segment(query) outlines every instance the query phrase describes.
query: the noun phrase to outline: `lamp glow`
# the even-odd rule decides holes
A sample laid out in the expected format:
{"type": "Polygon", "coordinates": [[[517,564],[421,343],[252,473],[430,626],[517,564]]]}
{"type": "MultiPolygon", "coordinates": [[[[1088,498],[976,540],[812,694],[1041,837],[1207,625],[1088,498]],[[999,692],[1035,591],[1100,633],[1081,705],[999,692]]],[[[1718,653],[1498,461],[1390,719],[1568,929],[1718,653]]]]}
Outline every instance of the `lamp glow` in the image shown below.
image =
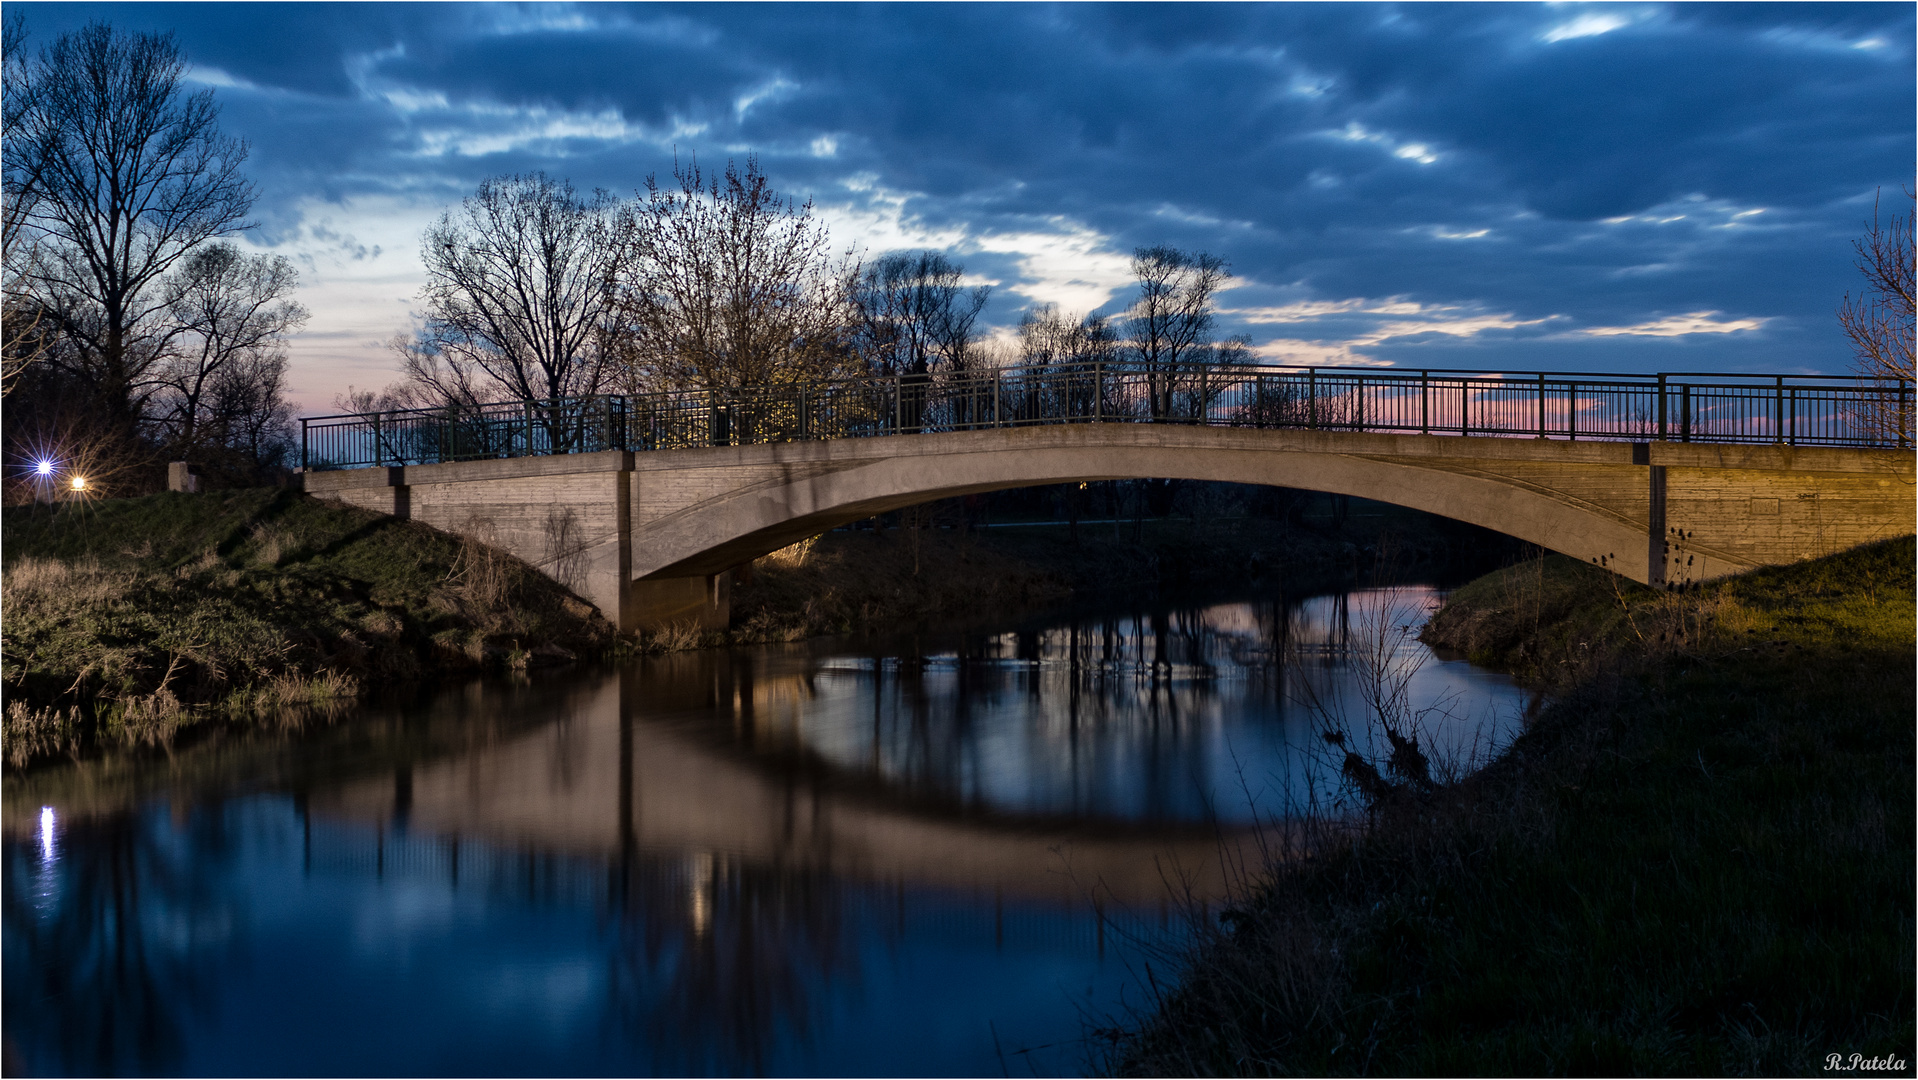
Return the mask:
{"type": "Polygon", "coordinates": [[[55,467],[53,461],[42,459],[37,462],[35,466],[35,471],[37,475],[44,477],[51,476],[55,467]]]}
{"type": "Polygon", "coordinates": [[[50,862],[54,859],[55,813],[54,808],[50,806],[42,806],[40,817],[40,836],[43,862],[50,862]]]}
{"type": "Polygon", "coordinates": [[[74,491],[82,491],[86,489],[87,485],[86,477],[81,476],[76,476],[72,479],[71,486],[74,491]]]}

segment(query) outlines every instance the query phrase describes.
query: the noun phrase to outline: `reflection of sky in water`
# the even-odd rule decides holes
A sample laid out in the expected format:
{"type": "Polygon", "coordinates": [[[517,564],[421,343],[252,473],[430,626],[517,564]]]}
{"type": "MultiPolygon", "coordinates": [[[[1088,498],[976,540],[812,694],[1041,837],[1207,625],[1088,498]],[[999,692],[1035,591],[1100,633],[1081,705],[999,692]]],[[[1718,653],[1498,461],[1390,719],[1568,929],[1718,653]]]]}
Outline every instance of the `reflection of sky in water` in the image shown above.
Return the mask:
{"type": "Polygon", "coordinates": [[[1522,700],[1504,680],[1432,658],[1406,634],[1432,596],[1410,589],[1387,611],[1379,594],[1053,617],[1011,632],[868,640],[864,657],[835,644],[698,654],[618,672],[560,675],[541,685],[460,687],[425,706],[273,750],[317,770],[282,786],[235,774],[242,797],[172,793],[136,809],[76,816],[57,798],[36,799],[5,843],[5,1015],[10,1073],[605,1075],[609,1074],[968,1075],[1084,1072],[1084,1019],[1118,1012],[1140,957],[1115,948],[1120,938],[1168,932],[1160,877],[1126,900],[1107,882],[1108,929],[1084,902],[1054,891],[1065,836],[1080,869],[1099,856],[1140,865],[1150,828],[1079,832],[948,812],[954,799],[1008,814],[1104,815],[1147,824],[1249,816],[1244,784],[1261,812],[1280,812],[1309,779],[1325,787],[1338,766],[1318,736],[1327,716],[1356,716],[1366,642],[1384,642],[1387,660],[1422,660],[1404,695],[1418,710],[1449,697],[1457,724],[1428,715],[1427,746],[1458,746],[1494,716],[1493,742],[1513,730],[1522,700]],[[365,750],[354,730],[403,735],[385,755],[365,750]],[[826,774],[779,763],[794,753],[826,774]]]}
{"type": "Polygon", "coordinates": [[[1519,728],[1526,697],[1503,677],[1434,657],[1414,636],[1437,596],[1426,588],[1402,588],[1311,599],[1290,605],[1231,603],[1197,609],[1105,615],[1025,631],[985,635],[925,657],[827,655],[815,661],[812,694],[787,698],[787,722],[804,746],[848,770],[876,773],[894,784],[1003,812],[1081,814],[1137,819],[1242,821],[1298,807],[1311,791],[1322,799],[1336,792],[1340,761],[1318,735],[1330,724],[1350,732],[1361,748],[1378,739],[1362,688],[1368,668],[1364,655],[1384,643],[1377,668],[1403,674],[1405,713],[1436,763],[1480,758],[1509,742],[1519,728]]]}
{"type": "MultiPolygon", "coordinates": [[[[6,1007],[7,1032],[26,1074],[157,1073],[192,1075],[986,1075],[999,1073],[999,1053],[1056,1044],[1031,1056],[1040,1074],[1079,1073],[1079,1005],[1116,1010],[1125,966],[1105,948],[1089,913],[743,867],[724,855],[647,856],[630,865],[463,844],[459,873],[449,873],[445,838],[409,836],[368,826],[305,824],[286,796],[252,796],[177,816],[157,806],[118,821],[110,838],[86,828],[63,834],[57,860],[44,865],[38,835],[7,842],[6,1007]],[[54,879],[85,902],[29,918],[13,906],[17,887],[48,887],[54,879]],[[155,1041],[137,1037],[136,1022],[164,1034],[155,1041]],[[694,895],[704,896],[704,915],[689,918],[694,895]]],[[[1149,912],[1130,932],[1151,932],[1160,922],[1149,912]]]]}

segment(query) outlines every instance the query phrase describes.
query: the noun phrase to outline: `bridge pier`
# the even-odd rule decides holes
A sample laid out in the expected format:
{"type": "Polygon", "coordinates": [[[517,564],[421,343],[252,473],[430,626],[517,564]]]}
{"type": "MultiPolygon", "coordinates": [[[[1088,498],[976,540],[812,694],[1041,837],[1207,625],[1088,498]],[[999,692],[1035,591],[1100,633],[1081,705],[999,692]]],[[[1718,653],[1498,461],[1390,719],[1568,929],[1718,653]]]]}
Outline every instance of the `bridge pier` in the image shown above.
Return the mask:
{"type": "MultiPolygon", "coordinates": [[[[631,629],[644,631],[655,630],[677,625],[690,625],[702,630],[726,630],[730,619],[730,572],[693,577],[636,580],[629,584],[624,606],[631,616],[631,629]]],[[[622,629],[626,629],[627,618],[621,617],[622,629]]]]}

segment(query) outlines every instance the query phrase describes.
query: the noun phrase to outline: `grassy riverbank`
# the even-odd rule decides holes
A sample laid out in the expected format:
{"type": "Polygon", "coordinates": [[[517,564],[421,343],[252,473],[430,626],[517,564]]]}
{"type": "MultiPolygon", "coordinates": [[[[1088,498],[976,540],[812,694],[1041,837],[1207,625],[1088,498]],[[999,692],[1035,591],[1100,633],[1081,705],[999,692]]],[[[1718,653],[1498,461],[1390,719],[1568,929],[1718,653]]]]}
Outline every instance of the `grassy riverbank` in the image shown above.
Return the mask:
{"type": "Polygon", "coordinates": [[[603,650],[613,643],[612,629],[592,608],[517,559],[430,528],[269,488],[194,495],[168,494],[79,505],[10,507],[0,517],[0,543],[4,543],[4,736],[7,764],[14,769],[43,758],[168,743],[182,732],[299,716],[287,706],[338,707],[384,686],[405,685],[441,673],[536,664],[603,650]]]}
{"type": "Polygon", "coordinates": [[[1468,781],[1422,793],[1405,783],[1375,806],[1372,829],[1352,842],[1322,835],[1318,854],[1275,868],[1179,961],[1183,976],[1141,1026],[1112,1034],[1111,1068],[1130,1074],[1799,1074],[1823,1072],[1828,1053],[1913,1059],[1914,545],[1910,537],[1666,595],[1557,557],[1517,566],[1459,589],[1429,626],[1426,637],[1555,690],[1556,700],[1501,760],[1468,781]]]}

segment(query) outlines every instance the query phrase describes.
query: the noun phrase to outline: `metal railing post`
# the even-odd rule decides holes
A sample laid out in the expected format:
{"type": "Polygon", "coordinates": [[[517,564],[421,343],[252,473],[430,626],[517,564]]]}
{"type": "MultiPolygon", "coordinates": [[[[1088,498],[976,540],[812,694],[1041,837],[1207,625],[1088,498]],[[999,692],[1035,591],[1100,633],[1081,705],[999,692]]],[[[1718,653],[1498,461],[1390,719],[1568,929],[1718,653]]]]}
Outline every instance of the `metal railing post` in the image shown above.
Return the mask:
{"type": "Polygon", "coordinates": [[[1309,367],[1308,372],[1308,429],[1317,429],[1317,409],[1316,380],[1317,371],[1316,367],[1309,367]]]}
{"type": "Polygon", "coordinates": [[[309,467],[309,430],[307,418],[301,418],[301,472],[306,471],[309,467]]]}
{"type": "Polygon", "coordinates": [[[1094,370],[1093,401],[1093,416],[1094,422],[1103,422],[1103,361],[1096,361],[1094,370]]]}
{"type": "Polygon", "coordinates": [[[1461,378],[1461,413],[1460,434],[1463,436],[1469,434],[1470,378],[1461,378]]]}
{"type": "Polygon", "coordinates": [[[993,394],[993,423],[995,427],[1004,427],[1002,411],[1002,396],[1001,373],[995,370],[992,376],[993,394]]]}
{"type": "Polygon", "coordinates": [[[1577,394],[1577,381],[1572,379],[1569,383],[1568,418],[1568,439],[1576,441],[1576,414],[1578,405],[1577,394]]]}
{"type": "Polygon", "coordinates": [[[1776,376],[1774,402],[1774,442],[1779,443],[1785,442],[1784,422],[1785,416],[1784,391],[1783,376],[1776,376]]]}
{"type": "Polygon", "coordinates": [[[1667,375],[1661,372],[1658,376],[1657,401],[1657,434],[1660,441],[1667,441],[1667,419],[1668,413],[1667,390],[1667,375]]]}
{"type": "Polygon", "coordinates": [[[1541,372],[1538,376],[1537,403],[1537,414],[1538,418],[1537,437],[1541,439],[1546,438],[1546,390],[1545,375],[1541,372]]]}
{"type": "Polygon", "coordinates": [[[895,434],[903,433],[904,425],[903,376],[895,374],[893,382],[894,398],[894,421],[893,428],[895,434]]]}
{"type": "Polygon", "coordinates": [[[378,467],[383,464],[383,442],[381,432],[380,414],[376,413],[372,417],[372,422],[374,441],[374,467],[378,467]]]}
{"type": "Polygon", "coordinates": [[[1787,441],[1792,445],[1796,445],[1796,414],[1797,388],[1793,386],[1790,390],[1790,406],[1788,412],[1788,426],[1790,434],[1787,441]]]}
{"type": "Polygon", "coordinates": [[[1681,442],[1689,443],[1691,432],[1691,407],[1690,403],[1691,389],[1689,383],[1680,387],[1680,416],[1681,442]]]}
{"type": "Polygon", "coordinates": [[[1430,395],[1429,378],[1429,371],[1421,371],[1421,434],[1429,435],[1429,399],[1430,395]]]}

